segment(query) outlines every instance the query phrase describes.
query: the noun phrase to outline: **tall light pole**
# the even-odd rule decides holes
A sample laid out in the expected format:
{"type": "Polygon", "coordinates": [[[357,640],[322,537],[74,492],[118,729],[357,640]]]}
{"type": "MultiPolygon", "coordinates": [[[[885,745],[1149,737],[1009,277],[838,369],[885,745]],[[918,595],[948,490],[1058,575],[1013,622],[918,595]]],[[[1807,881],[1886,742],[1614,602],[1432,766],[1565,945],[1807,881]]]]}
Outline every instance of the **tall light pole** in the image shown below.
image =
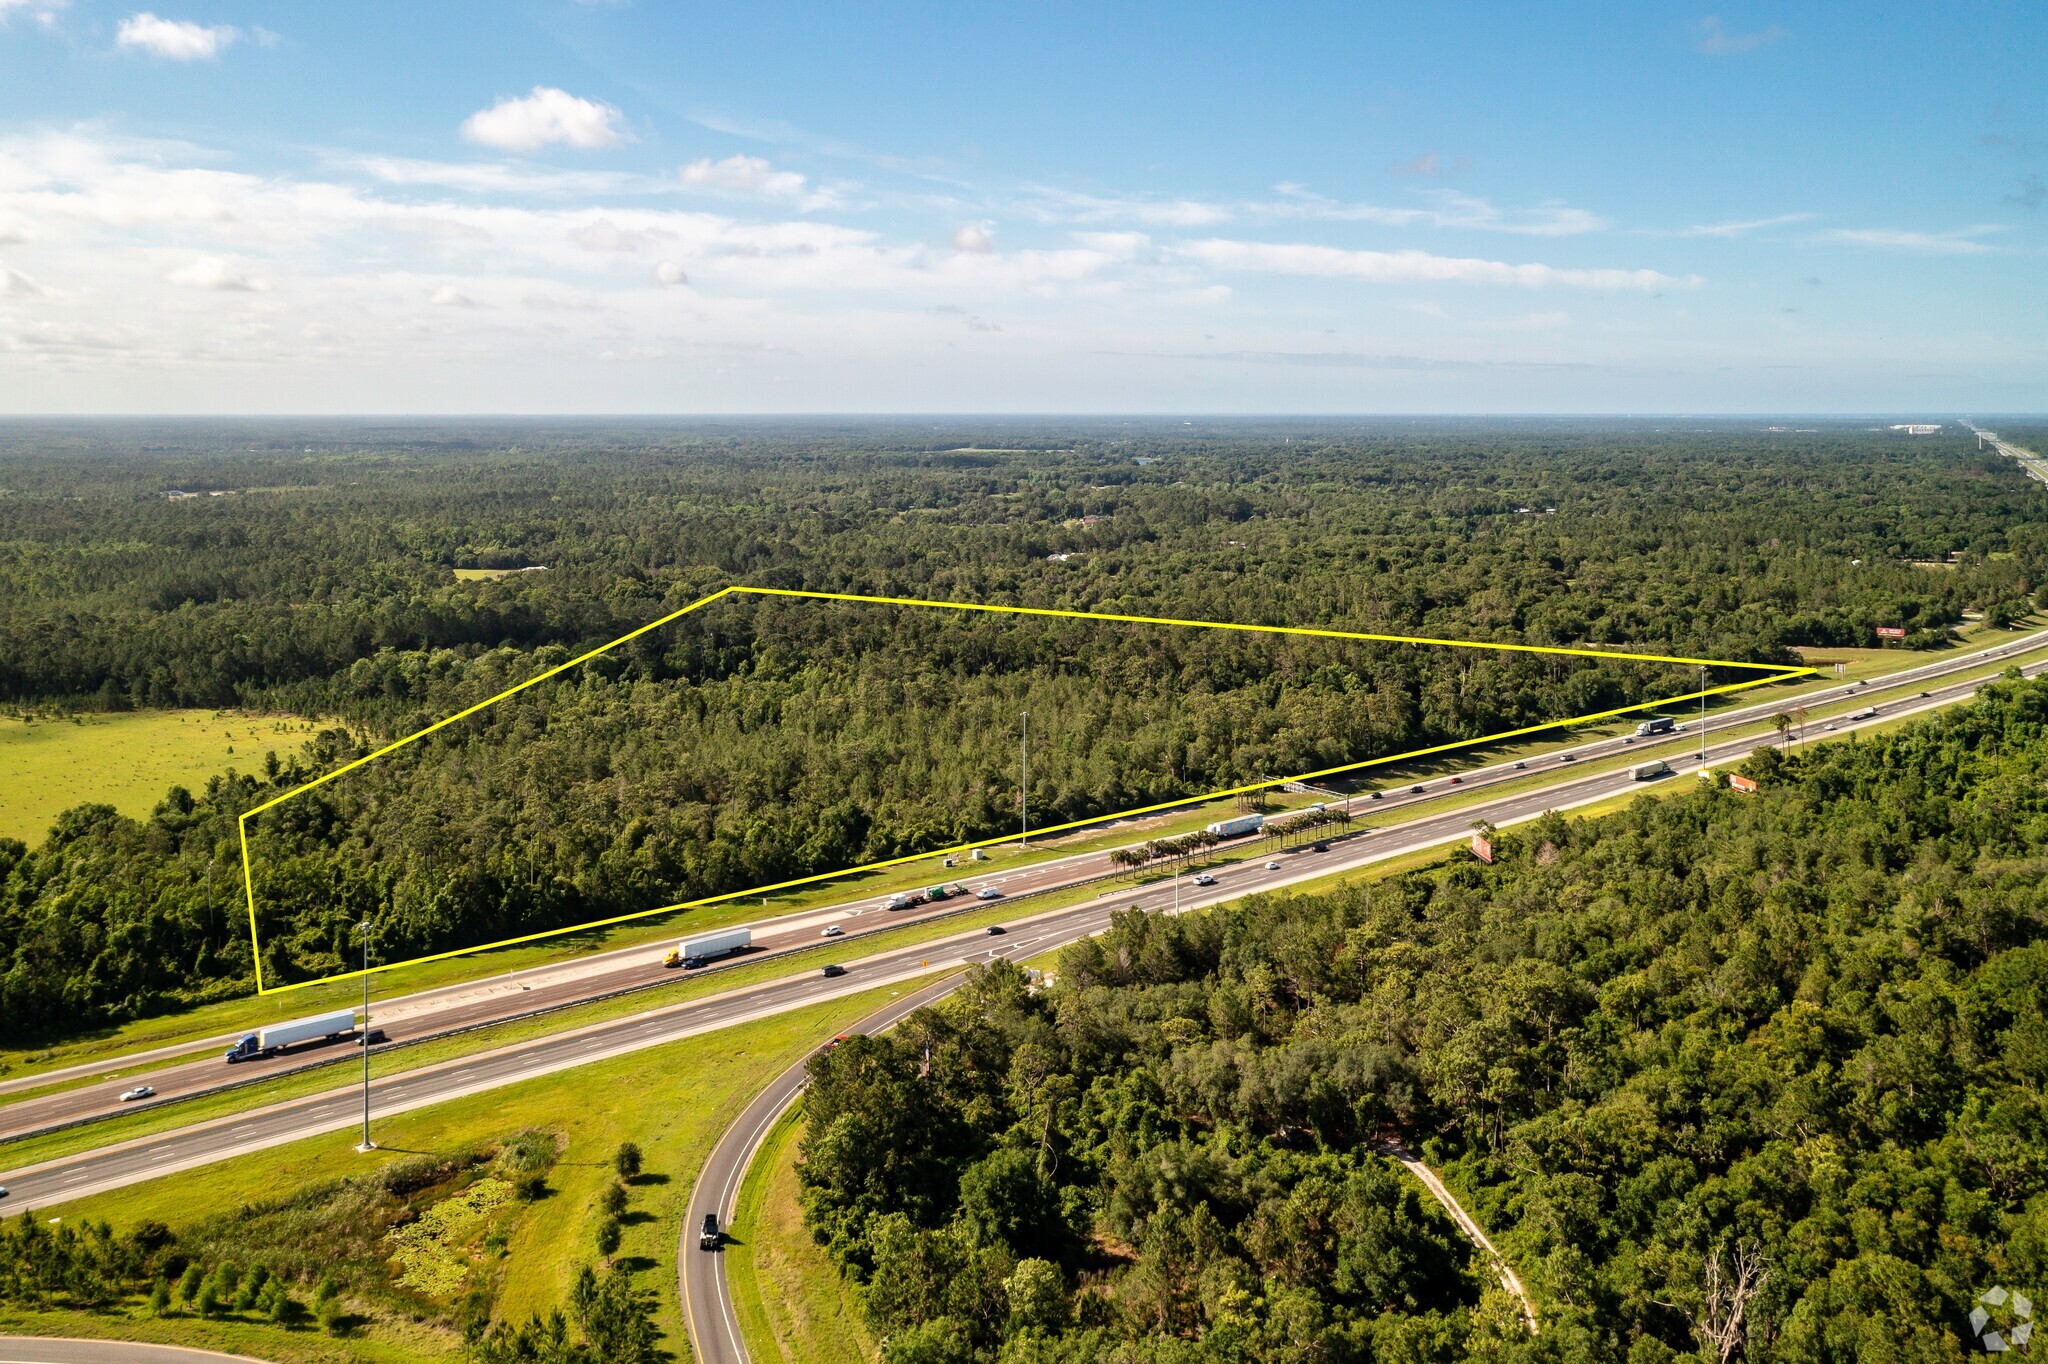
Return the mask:
{"type": "Polygon", "coordinates": [[[1701,693],[1700,702],[1700,760],[1703,767],[1707,759],[1707,700],[1706,693],[1708,681],[1708,668],[1701,664],[1700,670],[1701,693]]]}
{"type": "Polygon", "coordinates": [[[363,1068],[363,1109],[361,1142],[356,1149],[361,1153],[368,1153],[376,1148],[371,1136],[370,1125],[370,1042],[371,1032],[369,954],[371,924],[367,915],[358,927],[362,937],[363,955],[363,1017],[361,1041],[363,1068]]]}
{"type": "Polygon", "coordinates": [[[1028,728],[1029,712],[1025,710],[1022,714],[1022,732],[1020,740],[1020,846],[1028,852],[1028,728]]]}

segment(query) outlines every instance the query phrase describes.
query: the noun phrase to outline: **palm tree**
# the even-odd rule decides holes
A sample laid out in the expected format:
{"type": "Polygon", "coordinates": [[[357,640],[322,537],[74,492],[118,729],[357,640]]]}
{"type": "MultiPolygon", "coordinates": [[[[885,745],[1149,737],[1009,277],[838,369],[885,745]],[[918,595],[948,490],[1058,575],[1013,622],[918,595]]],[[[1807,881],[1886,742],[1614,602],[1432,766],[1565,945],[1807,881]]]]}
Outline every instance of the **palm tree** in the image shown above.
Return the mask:
{"type": "Polygon", "coordinates": [[[1785,743],[1793,722],[1791,715],[1782,712],[1772,717],[1771,723],[1778,733],[1781,746],[1785,743]]]}

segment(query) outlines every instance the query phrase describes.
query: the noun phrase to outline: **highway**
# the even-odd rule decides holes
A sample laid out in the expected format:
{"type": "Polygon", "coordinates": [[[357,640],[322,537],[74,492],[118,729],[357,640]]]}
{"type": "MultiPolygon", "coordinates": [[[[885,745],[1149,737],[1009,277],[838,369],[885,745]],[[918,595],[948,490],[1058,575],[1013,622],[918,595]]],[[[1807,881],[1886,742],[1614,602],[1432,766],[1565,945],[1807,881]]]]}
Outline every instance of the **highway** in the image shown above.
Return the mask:
{"type": "MultiPolygon", "coordinates": [[[[931,976],[996,955],[1035,956],[1105,927],[1112,910],[1135,906],[1164,909],[1194,910],[1254,892],[1277,889],[1465,838],[1476,819],[1506,825],[1644,789],[1626,769],[1581,775],[1576,765],[1549,765],[1548,783],[1454,810],[1417,810],[1417,817],[1385,829],[1333,838],[1322,852],[1309,848],[1267,857],[1248,839],[1250,860],[1217,870],[1217,885],[1198,889],[1184,876],[1173,884],[1117,885],[1085,904],[1019,916],[998,936],[975,930],[850,961],[844,978],[825,978],[811,971],[382,1078],[373,1084],[375,1111],[386,1117],[881,986],[897,985],[904,993],[862,1027],[879,1027],[952,986],[931,976]]],[[[8,1213],[42,1208],[312,1136],[350,1130],[360,1118],[360,1091],[345,1087],[2,1173],[8,1213]]],[[[1836,721],[1839,732],[1965,700],[1982,684],[1974,680],[1943,682],[1916,674],[1910,681],[1865,690],[1877,714],[1854,724],[1836,721]]],[[[714,1343],[722,1285],[695,1281],[718,1270],[718,1256],[689,1252],[695,1238],[692,1224],[679,1271],[693,1326],[705,1353],[737,1345],[714,1343]]],[[[708,1173],[690,1202],[693,1219],[714,1205],[727,1221],[737,1186],[731,1175],[740,1156],[721,1142],[718,1179],[708,1173]]],[[[1705,760],[1712,766],[1736,761],[1771,736],[1710,740],[1705,760]]],[[[778,1092],[773,1086],[735,1130],[754,1133],[778,1092]]],[[[2048,671],[2048,660],[2027,665],[2029,676],[2048,671]]],[[[1581,749],[1622,747],[1612,740],[1581,749]]]]}
{"type": "MultiPolygon", "coordinates": [[[[110,1071],[161,1055],[167,1064],[50,1093],[36,1093],[0,1107],[0,1141],[210,1093],[228,1086],[354,1059],[356,1051],[346,1043],[304,1046],[270,1057],[228,1064],[219,1057],[234,1036],[214,1038],[196,1060],[188,1046],[113,1058],[0,1083],[0,1095],[110,1071]],[[125,1105],[118,1096],[139,1083],[157,1091],[150,1100],[125,1105]]],[[[376,1003],[372,1019],[392,1043],[416,1042],[673,982],[683,973],[662,967],[669,941],[663,940],[424,991],[376,1003]]],[[[1696,716],[1680,734],[1640,740],[1622,736],[1598,739],[1517,763],[1506,762],[1416,782],[1389,781],[1380,800],[1353,797],[1353,811],[1378,815],[1421,807],[1446,795],[1529,779],[1545,766],[1635,753],[1677,761],[1699,742],[1696,716]]],[[[833,943],[846,955],[858,954],[858,938],[979,904],[957,895],[946,903],[890,912],[885,892],[751,922],[757,949],[727,966],[821,946],[827,928],[840,929],[833,943]]],[[[953,870],[934,867],[934,876],[973,889],[994,885],[1007,898],[1065,888],[1117,872],[1106,849],[1019,866],[981,866],[965,859],[953,870]]],[[[1918,690],[1940,677],[2048,644],[2047,630],[1992,648],[1949,657],[1858,686],[1844,685],[1800,697],[1798,704],[1814,707],[1862,693],[1873,699],[1918,690]]],[[[1708,734],[1751,724],[1792,703],[1783,697],[1715,714],[1707,723],[1708,734]]],[[[716,975],[722,966],[693,974],[716,975]]]]}

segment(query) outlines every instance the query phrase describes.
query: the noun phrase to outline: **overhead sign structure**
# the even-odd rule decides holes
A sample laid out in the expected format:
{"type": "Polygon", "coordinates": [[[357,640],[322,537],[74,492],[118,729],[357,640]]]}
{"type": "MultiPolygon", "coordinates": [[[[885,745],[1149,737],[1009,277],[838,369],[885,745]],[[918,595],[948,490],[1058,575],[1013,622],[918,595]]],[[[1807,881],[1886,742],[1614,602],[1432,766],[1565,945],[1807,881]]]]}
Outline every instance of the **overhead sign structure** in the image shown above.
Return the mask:
{"type": "Polygon", "coordinates": [[[1539,732],[1741,691],[1778,681],[1819,675],[1813,667],[1647,654],[1616,650],[1394,635],[1317,628],[1127,615],[1112,613],[735,585],[723,588],[250,809],[240,817],[239,829],[245,888],[258,994],[269,994],[562,935],[837,879],[852,874],[946,856],[1013,841],[1010,834],[926,851],[381,964],[311,980],[274,984],[264,979],[255,873],[249,839],[250,823],[283,804],[543,682],[573,670],[625,644],[728,597],[757,596],[950,611],[1016,615],[1441,648],[1452,648],[1738,670],[1756,675],[1745,680],[1385,756],[1190,795],[1124,811],[1104,813],[1033,831],[1045,835],[1325,778],[1426,756],[1496,743],[1539,732]]]}

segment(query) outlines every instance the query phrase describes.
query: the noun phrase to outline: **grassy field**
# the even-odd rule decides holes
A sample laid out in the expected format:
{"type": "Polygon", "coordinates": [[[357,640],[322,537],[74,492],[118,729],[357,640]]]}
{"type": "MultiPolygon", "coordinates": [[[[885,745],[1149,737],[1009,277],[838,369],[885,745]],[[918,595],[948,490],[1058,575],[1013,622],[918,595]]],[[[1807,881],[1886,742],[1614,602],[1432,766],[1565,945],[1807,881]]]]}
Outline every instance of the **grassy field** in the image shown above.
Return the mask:
{"type": "Polygon", "coordinates": [[[260,771],[266,750],[285,758],[313,735],[313,722],[293,717],[258,715],[232,711],[174,710],[32,719],[0,718],[0,836],[39,844],[60,812],[84,803],[108,803],[127,816],[145,818],[173,784],[201,790],[209,777],[231,767],[260,771]]]}
{"type": "Polygon", "coordinates": [[[836,1267],[803,1227],[795,1160],[804,1127],[800,1103],[784,1115],[768,1135],[749,1168],[738,1197],[726,1259],[727,1276],[742,1335],[752,1359],[785,1360],[797,1364],[872,1364],[879,1352],[863,1323],[851,1292],[836,1267]]]}
{"type": "MultiPolygon", "coordinates": [[[[420,1154],[454,1155],[485,1148],[528,1126],[552,1131],[563,1145],[546,1197],[518,1219],[494,1267],[499,1315],[518,1318],[562,1304],[579,1265],[594,1260],[599,1194],[613,1180],[607,1162],[621,1141],[634,1141],[644,1150],[647,1171],[633,1189],[618,1258],[642,1273],[641,1285],[656,1292],[668,1348],[688,1358],[673,1268],[683,1215],[704,1154],[757,1091],[764,1077],[795,1063],[819,1042],[883,1004],[894,991],[884,989],[383,1120],[376,1125],[381,1150],[365,1157],[352,1150],[353,1133],[339,1132],[54,1208],[53,1217],[106,1219],[119,1231],[151,1218],[181,1229],[206,1218],[420,1154]]],[[[337,1355],[332,1342],[312,1332],[188,1319],[157,1321],[133,1306],[113,1314],[13,1312],[0,1317],[0,1327],[44,1334],[65,1333],[187,1343],[286,1361],[445,1361],[460,1358],[460,1341],[431,1322],[375,1318],[337,1355]]]]}

